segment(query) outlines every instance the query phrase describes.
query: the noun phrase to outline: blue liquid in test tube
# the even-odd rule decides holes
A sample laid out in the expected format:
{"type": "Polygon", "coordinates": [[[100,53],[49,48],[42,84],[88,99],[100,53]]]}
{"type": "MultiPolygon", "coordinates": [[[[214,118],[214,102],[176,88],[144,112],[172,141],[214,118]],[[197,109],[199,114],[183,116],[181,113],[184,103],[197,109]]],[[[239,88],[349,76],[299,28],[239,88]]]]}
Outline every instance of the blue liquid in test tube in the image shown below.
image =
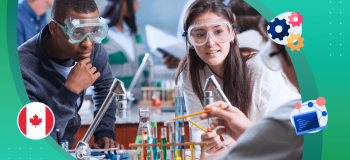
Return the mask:
{"type": "MultiPolygon", "coordinates": [[[[184,99],[182,89],[180,86],[175,86],[175,117],[182,116],[184,115],[183,110],[183,103],[184,99]]],[[[176,143],[180,143],[181,142],[180,139],[179,130],[180,124],[183,125],[184,123],[184,119],[180,119],[175,121],[175,141],[176,143]]],[[[180,150],[180,147],[176,145],[175,150],[180,150]]],[[[176,152],[177,151],[173,152],[176,153],[176,152]]]]}

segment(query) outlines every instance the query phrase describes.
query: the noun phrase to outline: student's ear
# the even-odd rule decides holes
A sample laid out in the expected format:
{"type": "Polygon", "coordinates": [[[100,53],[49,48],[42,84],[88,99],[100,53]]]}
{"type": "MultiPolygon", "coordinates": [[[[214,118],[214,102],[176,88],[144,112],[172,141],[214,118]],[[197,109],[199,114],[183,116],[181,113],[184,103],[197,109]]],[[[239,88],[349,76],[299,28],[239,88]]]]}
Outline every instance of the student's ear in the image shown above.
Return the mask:
{"type": "Polygon", "coordinates": [[[231,41],[235,40],[235,36],[237,31],[234,29],[232,33],[232,37],[230,38],[230,42],[231,41]]]}
{"type": "Polygon", "coordinates": [[[236,16],[233,12],[233,19],[235,23],[236,21],[236,16]]]}
{"type": "Polygon", "coordinates": [[[194,49],[194,46],[192,45],[191,44],[186,36],[186,40],[189,45],[189,49],[194,49]]]}
{"type": "Polygon", "coordinates": [[[49,24],[49,30],[51,34],[51,35],[56,36],[57,32],[57,28],[58,30],[57,26],[54,21],[50,21],[49,24]]]}

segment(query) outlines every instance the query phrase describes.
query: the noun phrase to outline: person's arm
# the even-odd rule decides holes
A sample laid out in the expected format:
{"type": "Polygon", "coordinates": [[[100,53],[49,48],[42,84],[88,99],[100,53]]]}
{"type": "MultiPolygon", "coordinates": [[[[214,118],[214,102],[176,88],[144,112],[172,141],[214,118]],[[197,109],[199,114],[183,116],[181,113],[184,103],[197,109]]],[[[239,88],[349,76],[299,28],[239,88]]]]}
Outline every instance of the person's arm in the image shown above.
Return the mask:
{"type": "MultiPolygon", "coordinates": [[[[55,117],[55,124],[54,128],[59,129],[61,133],[65,133],[65,130],[69,120],[73,118],[76,114],[76,102],[79,97],[79,95],[75,93],[70,90],[64,85],[62,85],[62,86],[58,92],[51,98],[53,105],[49,106],[53,113],[55,117]]],[[[26,72],[25,70],[21,70],[24,84],[29,98],[30,102],[40,102],[40,93],[37,92],[36,88],[41,85],[32,77],[30,73],[26,72]]],[[[56,132],[51,132],[51,136],[57,141],[57,137],[56,132]]]]}
{"type": "MultiPolygon", "coordinates": [[[[95,110],[93,111],[94,117],[95,117],[99,110],[107,95],[112,84],[114,79],[112,76],[112,74],[108,61],[107,53],[103,47],[99,44],[95,44],[95,46],[94,50],[96,50],[94,56],[93,63],[92,65],[96,67],[97,71],[101,73],[101,76],[93,83],[94,89],[93,98],[95,106],[95,110]]],[[[114,129],[116,118],[115,116],[117,107],[115,99],[113,99],[104,116],[101,120],[97,128],[96,129],[94,134],[95,138],[95,142],[96,142],[104,137],[115,140],[115,133],[114,129]]]]}
{"type": "Polygon", "coordinates": [[[260,122],[245,131],[237,141],[235,147],[230,150],[224,155],[216,155],[216,157],[211,157],[207,159],[238,159],[242,160],[249,159],[260,159],[264,160],[277,159],[302,159],[303,149],[303,135],[296,135],[294,128],[291,123],[289,119],[282,120],[272,119],[265,119],[260,122]],[[222,156],[220,158],[217,156],[222,156]]]}

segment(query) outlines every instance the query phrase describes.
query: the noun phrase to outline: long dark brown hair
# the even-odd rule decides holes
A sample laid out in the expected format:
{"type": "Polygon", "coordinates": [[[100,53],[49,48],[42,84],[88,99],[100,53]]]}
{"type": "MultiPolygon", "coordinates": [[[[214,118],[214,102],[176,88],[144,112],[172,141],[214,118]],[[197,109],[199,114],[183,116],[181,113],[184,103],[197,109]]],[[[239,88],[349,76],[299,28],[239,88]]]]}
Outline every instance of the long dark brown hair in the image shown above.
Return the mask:
{"type": "MultiPolygon", "coordinates": [[[[233,106],[238,107],[247,117],[249,112],[252,101],[251,77],[248,72],[248,69],[246,63],[247,58],[242,55],[241,52],[247,51],[251,52],[256,50],[248,48],[244,48],[240,49],[238,47],[237,40],[236,37],[234,43],[230,43],[230,49],[228,54],[224,61],[223,91],[233,106]]],[[[192,88],[197,97],[201,100],[203,106],[203,92],[201,83],[197,83],[205,80],[200,78],[201,70],[203,70],[205,66],[205,62],[200,58],[194,49],[189,49],[187,54],[181,61],[178,68],[175,78],[176,83],[177,83],[179,75],[182,71],[186,71],[187,75],[190,79],[192,86],[192,88]]],[[[232,24],[234,24],[232,12],[220,1],[204,0],[196,0],[192,4],[187,11],[184,23],[184,30],[187,31],[189,27],[193,22],[195,18],[204,13],[212,12],[217,14],[225,19],[232,24]]]]}
{"type": "Polygon", "coordinates": [[[243,32],[248,30],[253,29],[259,32],[265,42],[268,40],[268,37],[264,36],[260,28],[259,29],[259,24],[263,24],[264,31],[265,30],[266,30],[268,24],[264,17],[256,10],[250,5],[244,1],[242,0],[231,0],[228,6],[232,12],[236,15],[236,21],[237,25],[242,29],[238,32],[243,32]]]}

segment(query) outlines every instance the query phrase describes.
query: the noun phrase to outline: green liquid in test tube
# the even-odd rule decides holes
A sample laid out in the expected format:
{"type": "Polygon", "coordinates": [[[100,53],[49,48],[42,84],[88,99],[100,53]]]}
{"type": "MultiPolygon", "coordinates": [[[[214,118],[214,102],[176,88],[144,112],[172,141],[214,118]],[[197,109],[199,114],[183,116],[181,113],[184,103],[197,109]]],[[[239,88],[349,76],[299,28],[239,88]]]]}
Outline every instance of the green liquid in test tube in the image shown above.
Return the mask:
{"type": "MultiPolygon", "coordinates": [[[[167,141],[167,131],[166,127],[163,127],[161,130],[161,143],[165,144],[167,141]]],[[[166,152],[167,153],[166,151],[167,147],[166,146],[162,146],[161,148],[163,151],[164,160],[167,160],[166,152]]]]}
{"type": "MultiPolygon", "coordinates": [[[[152,127],[153,142],[153,144],[155,144],[157,143],[157,122],[153,122],[151,123],[152,127]]],[[[157,146],[153,146],[152,148],[153,154],[153,159],[156,160],[157,160],[157,146]]]]}

